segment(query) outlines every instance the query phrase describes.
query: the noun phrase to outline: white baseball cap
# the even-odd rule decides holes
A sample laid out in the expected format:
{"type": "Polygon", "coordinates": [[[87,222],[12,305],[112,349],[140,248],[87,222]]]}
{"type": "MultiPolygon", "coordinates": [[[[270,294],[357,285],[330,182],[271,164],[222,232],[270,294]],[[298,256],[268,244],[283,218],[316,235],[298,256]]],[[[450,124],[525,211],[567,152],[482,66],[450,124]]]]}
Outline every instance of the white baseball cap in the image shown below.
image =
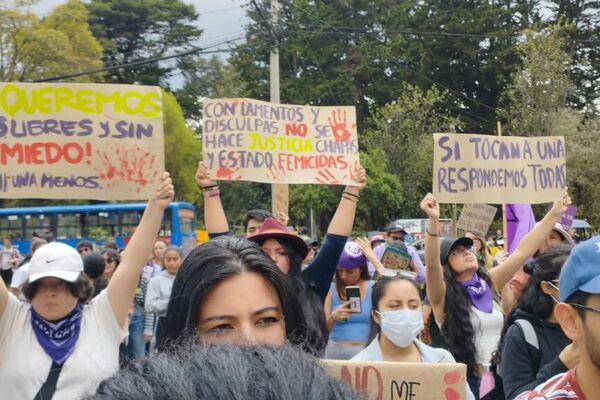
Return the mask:
{"type": "Polygon", "coordinates": [[[43,246],[35,252],[30,261],[29,278],[30,283],[45,277],[53,277],[70,282],[75,282],[83,270],[83,262],[81,257],[74,248],[63,243],[53,242],[43,246]]]}

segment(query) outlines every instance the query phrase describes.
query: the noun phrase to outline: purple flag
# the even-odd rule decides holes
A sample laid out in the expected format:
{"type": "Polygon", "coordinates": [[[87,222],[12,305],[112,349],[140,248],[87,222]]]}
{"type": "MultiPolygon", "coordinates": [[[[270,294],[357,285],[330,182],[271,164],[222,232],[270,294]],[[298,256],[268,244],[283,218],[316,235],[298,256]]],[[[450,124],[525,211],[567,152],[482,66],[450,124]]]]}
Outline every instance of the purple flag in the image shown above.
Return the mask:
{"type": "Polygon", "coordinates": [[[534,228],[535,224],[535,218],[530,204],[507,204],[506,207],[507,230],[505,240],[507,240],[508,252],[510,254],[515,250],[519,243],[526,234],[534,228]]]}
{"type": "Polygon", "coordinates": [[[561,216],[560,221],[564,228],[566,229],[570,228],[573,224],[574,217],[576,216],[577,208],[576,206],[572,205],[565,210],[561,216]]]}

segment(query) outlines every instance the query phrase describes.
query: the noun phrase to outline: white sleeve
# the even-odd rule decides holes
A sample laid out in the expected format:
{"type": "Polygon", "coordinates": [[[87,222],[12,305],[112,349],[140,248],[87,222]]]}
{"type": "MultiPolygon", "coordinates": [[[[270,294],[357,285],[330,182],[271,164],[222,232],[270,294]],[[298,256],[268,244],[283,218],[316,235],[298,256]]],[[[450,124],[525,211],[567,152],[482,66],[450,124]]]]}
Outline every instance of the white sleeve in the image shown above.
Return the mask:
{"type": "Polygon", "coordinates": [[[97,321],[102,330],[110,333],[111,337],[113,337],[117,343],[121,343],[128,335],[128,326],[122,327],[118,322],[108,297],[108,290],[103,290],[101,293],[91,300],[90,304],[84,307],[84,314],[97,321]]]}
{"type": "Polygon", "coordinates": [[[145,311],[148,313],[164,314],[166,312],[169,300],[169,298],[163,299],[160,289],[160,277],[156,276],[158,277],[151,279],[148,288],[145,301],[145,311]]]}
{"type": "Polygon", "coordinates": [[[25,320],[29,311],[29,306],[18,300],[13,294],[9,292],[6,306],[4,311],[0,317],[0,349],[2,346],[3,342],[10,331],[17,329],[17,325],[22,324],[25,320]]]}
{"type": "Polygon", "coordinates": [[[20,289],[21,287],[25,282],[28,279],[29,275],[28,268],[23,268],[26,266],[24,265],[17,269],[14,273],[11,280],[11,284],[10,286],[11,288],[20,289]]]}

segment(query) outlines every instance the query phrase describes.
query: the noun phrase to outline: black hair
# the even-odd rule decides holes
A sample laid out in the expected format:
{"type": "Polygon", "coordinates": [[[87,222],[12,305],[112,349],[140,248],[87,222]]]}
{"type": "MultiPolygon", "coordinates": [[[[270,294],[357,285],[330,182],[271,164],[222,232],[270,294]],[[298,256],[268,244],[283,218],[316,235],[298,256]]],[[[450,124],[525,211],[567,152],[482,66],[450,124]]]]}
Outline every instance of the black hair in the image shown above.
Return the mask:
{"type": "Polygon", "coordinates": [[[94,243],[88,240],[82,240],[76,245],[76,249],[78,250],[83,247],[87,247],[93,250],[94,248],[94,243]]]}
{"type": "Polygon", "coordinates": [[[249,221],[252,219],[256,220],[260,222],[263,222],[266,218],[273,217],[272,213],[266,210],[262,209],[254,209],[247,212],[245,217],[243,221],[244,229],[244,233],[247,230],[249,221]]]}
{"type": "Polygon", "coordinates": [[[115,241],[111,240],[104,242],[103,247],[105,249],[109,249],[118,250],[118,247],[115,241]]]}
{"type": "Polygon", "coordinates": [[[97,251],[94,251],[89,253],[83,258],[84,272],[89,278],[93,280],[99,277],[104,273],[105,267],[105,261],[103,256],[101,252],[97,251]]]}
{"type": "MultiPolygon", "coordinates": [[[[75,282],[64,281],[72,295],[77,298],[79,304],[85,304],[91,299],[94,293],[94,286],[90,278],[84,273],[80,273],[79,276],[75,282]]],[[[42,278],[31,283],[27,280],[22,287],[22,293],[29,302],[34,298],[41,284],[42,278]]]]}
{"type": "MultiPolygon", "coordinates": [[[[338,296],[341,300],[346,301],[347,299],[345,293],[345,285],[339,277],[339,272],[340,268],[337,268],[335,274],[335,279],[334,283],[338,296]]],[[[370,274],[367,265],[359,267],[360,273],[359,279],[362,281],[370,281],[370,274]]],[[[349,269],[348,267],[344,269],[349,269]]]]}
{"type": "Polygon", "coordinates": [[[313,399],[340,400],[358,400],[362,398],[347,385],[326,371],[318,360],[289,345],[278,347],[263,346],[207,345],[189,344],[173,353],[161,353],[135,361],[117,374],[101,383],[95,394],[87,400],[144,400],[149,399],[160,400],[183,399],[224,399],[241,400],[245,399],[282,400],[313,399]]]}
{"type": "Polygon", "coordinates": [[[367,342],[367,347],[373,339],[379,334],[381,329],[379,324],[376,323],[373,315],[375,311],[379,311],[379,303],[384,296],[387,288],[390,284],[396,281],[406,281],[412,284],[417,291],[420,300],[421,298],[421,290],[415,279],[399,274],[394,276],[382,276],[373,286],[371,296],[371,300],[372,306],[370,316],[370,327],[367,342]]]}
{"type": "Polygon", "coordinates": [[[301,305],[303,314],[307,324],[306,341],[305,345],[313,352],[318,355],[324,352],[328,340],[329,332],[327,328],[323,305],[322,301],[314,290],[309,287],[302,276],[302,263],[303,259],[294,246],[292,241],[284,237],[274,237],[270,238],[264,238],[257,241],[258,245],[262,246],[267,239],[275,239],[285,249],[289,262],[289,270],[286,276],[292,285],[301,305]]]}
{"type": "Polygon", "coordinates": [[[508,330],[515,320],[519,318],[518,309],[530,314],[541,320],[547,320],[553,313],[555,302],[550,296],[543,292],[541,285],[542,281],[550,281],[558,279],[563,265],[570,253],[573,246],[569,244],[562,244],[553,247],[542,253],[532,262],[525,265],[523,269],[527,274],[531,275],[528,280],[523,289],[522,295],[516,306],[509,314],[505,320],[497,350],[493,353],[492,360],[494,364],[499,365],[501,361],[501,355],[505,336],[508,330]]]}
{"type": "MultiPolygon", "coordinates": [[[[589,299],[593,294],[579,290],[577,290],[566,299],[565,303],[571,304],[586,305],[589,299]]],[[[577,307],[573,307],[578,313],[583,321],[585,321],[585,317],[586,311],[583,309],[577,307]]]]}
{"type": "Polygon", "coordinates": [[[162,258],[163,265],[167,253],[171,251],[175,251],[179,256],[182,260],[184,258],[183,256],[183,252],[181,248],[177,246],[168,246],[165,250],[163,254],[163,260],[162,258]]]}
{"type": "Polygon", "coordinates": [[[198,335],[197,329],[199,314],[205,298],[216,285],[226,279],[244,272],[258,273],[272,285],[280,300],[285,321],[287,337],[291,342],[301,344],[306,326],[299,302],[290,283],[276,265],[256,244],[245,239],[232,236],[223,236],[214,239],[194,249],[184,260],[174,281],[166,316],[164,318],[164,335],[159,342],[159,349],[164,351],[173,346],[177,346],[198,335]]]}
{"type": "MultiPolygon", "coordinates": [[[[457,362],[466,364],[468,373],[476,373],[477,369],[476,352],[476,348],[474,342],[474,328],[471,322],[471,310],[472,304],[467,293],[458,280],[455,272],[447,261],[443,266],[444,272],[444,278],[446,285],[446,290],[444,310],[445,318],[442,329],[442,333],[447,347],[457,362]]],[[[476,273],[481,278],[493,289],[491,280],[485,269],[480,267],[476,273]]]]}
{"type": "Polygon", "coordinates": [[[110,262],[116,261],[116,266],[118,267],[119,263],[120,265],[121,257],[120,253],[118,250],[114,250],[110,248],[107,248],[102,251],[103,256],[105,253],[107,256],[107,261],[110,262]]]}

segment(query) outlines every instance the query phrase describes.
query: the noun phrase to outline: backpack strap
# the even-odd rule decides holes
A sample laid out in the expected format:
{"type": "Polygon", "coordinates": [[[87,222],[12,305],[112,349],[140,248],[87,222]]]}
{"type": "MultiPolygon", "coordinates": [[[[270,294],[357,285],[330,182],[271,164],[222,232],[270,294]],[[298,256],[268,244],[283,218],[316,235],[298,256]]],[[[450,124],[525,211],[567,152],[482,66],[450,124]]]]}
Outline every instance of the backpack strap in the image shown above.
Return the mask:
{"type": "Polygon", "coordinates": [[[34,398],[34,400],[51,400],[53,397],[55,392],[58,379],[64,364],[60,365],[54,362],[53,362],[46,380],[43,384],[34,398]]]}
{"type": "Polygon", "coordinates": [[[530,321],[523,319],[518,319],[514,322],[519,325],[523,331],[526,342],[532,346],[539,351],[539,344],[538,340],[537,335],[530,321]]]}

